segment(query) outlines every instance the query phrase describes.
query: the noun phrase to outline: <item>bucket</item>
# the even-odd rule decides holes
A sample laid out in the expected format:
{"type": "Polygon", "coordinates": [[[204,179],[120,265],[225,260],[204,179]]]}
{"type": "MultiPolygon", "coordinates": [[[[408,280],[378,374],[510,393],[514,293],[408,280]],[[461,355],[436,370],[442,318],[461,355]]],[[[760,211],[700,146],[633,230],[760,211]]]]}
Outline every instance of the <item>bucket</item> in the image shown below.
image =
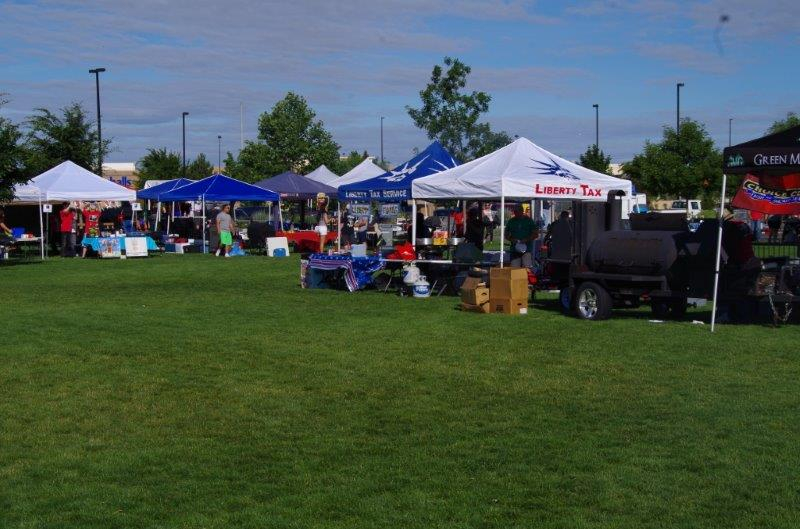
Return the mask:
{"type": "Polygon", "coordinates": [[[414,283],[413,288],[413,296],[416,298],[429,298],[431,293],[430,286],[425,277],[426,276],[420,276],[420,278],[414,283]]]}

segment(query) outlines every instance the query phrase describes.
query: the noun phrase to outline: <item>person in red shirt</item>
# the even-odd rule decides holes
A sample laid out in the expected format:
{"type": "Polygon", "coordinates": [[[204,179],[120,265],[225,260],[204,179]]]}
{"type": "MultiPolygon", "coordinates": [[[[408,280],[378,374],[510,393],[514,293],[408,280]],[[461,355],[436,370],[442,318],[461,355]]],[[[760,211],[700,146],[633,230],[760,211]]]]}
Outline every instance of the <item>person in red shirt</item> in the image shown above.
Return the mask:
{"type": "Polygon", "coordinates": [[[72,208],[68,202],[62,203],[62,208],[59,213],[59,230],[61,237],[61,257],[75,257],[76,233],[77,215],[76,210],[72,208]]]}
{"type": "MultiPolygon", "coordinates": [[[[82,211],[84,226],[84,238],[89,237],[99,237],[99,225],[101,213],[100,209],[98,208],[96,204],[92,204],[87,208],[82,211]]],[[[86,257],[88,246],[84,245],[82,252],[82,257],[86,257]]]]}

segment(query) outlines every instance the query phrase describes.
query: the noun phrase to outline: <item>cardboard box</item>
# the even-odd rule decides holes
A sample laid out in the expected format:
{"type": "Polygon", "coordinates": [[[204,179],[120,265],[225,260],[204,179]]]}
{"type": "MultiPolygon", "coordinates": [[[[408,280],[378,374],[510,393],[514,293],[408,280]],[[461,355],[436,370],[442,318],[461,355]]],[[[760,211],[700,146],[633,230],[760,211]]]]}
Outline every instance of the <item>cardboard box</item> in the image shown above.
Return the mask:
{"type": "Polygon", "coordinates": [[[461,290],[471,290],[481,285],[486,285],[481,278],[467,276],[461,286],[461,290]]]}
{"type": "Polygon", "coordinates": [[[466,303],[461,302],[461,309],[462,311],[482,313],[490,313],[490,303],[487,302],[479,305],[466,303]]]}
{"type": "Polygon", "coordinates": [[[493,278],[490,283],[490,297],[498,299],[511,299],[521,301],[527,301],[529,297],[527,275],[524,280],[520,279],[493,278]]]}
{"type": "Polygon", "coordinates": [[[480,305],[488,302],[490,297],[490,292],[489,288],[485,286],[478,286],[472,289],[461,289],[461,301],[468,304],[475,305],[480,305]]]}
{"type": "Polygon", "coordinates": [[[527,314],[528,305],[527,300],[517,300],[505,298],[494,298],[494,297],[489,300],[490,311],[493,313],[497,313],[519,315],[527,314]]]}
{"type": "Polygon", "coordinates": [[[515,280],[513,279],[523,280],[527,283],[528,278],[527,269],[523,267],[506,267],[502,268],[496,267],[490,268],[490,284],[496,279],[515,280]]]}

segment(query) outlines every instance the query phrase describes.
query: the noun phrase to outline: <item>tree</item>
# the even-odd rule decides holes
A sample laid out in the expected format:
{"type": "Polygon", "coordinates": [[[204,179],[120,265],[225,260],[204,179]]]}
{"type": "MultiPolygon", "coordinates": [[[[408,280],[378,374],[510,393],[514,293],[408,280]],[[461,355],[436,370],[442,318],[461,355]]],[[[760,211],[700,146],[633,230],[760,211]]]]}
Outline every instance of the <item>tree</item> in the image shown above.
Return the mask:
{"type": "Polygon", "coordinates": [[[282,100],[276,103],[270,111],[262,114],[259,119],[259,133],[257,142],[248,142],[235,160],[229,152],[226,161],[226,169],[233,176],[250,182],[286,171],[300,172],[309,167],[313,168],[323,164],[334,167],[339,158],[339,146],[334,142],[330,133],[325,129],[322,121],[316,119],[316,115],[302,96],[289,92],[282,100]]]}
{"type": "MultiPolygon", "coordinates": [[[[0,200],[11,198],[11,190],[16,184],[24,182],[31,176],[26,170],[25,164],[26,152],[21,140],[23,136],[18,125],[0,116],[0,200]]],[[[8,101],[0,98],[0,108],[8,101]]]]}
{"type": "MultiPolygon", "coordinates": [[[[673,128],[664,126],[662,142],[656,143],[646,142],[642,153],[635,156],[632,161],[624,165],[624,169],[639,190],[658,196],[684,197],[693,198],[701,195],[707,198],[713,198],[721,184],[722,172],[722,155],[716,147],[702,124],[687,118],[681,121],[680,139],[673,128]]],[[[735,181],[729,189],[736,189],[735,181]]]]}
{"type": "MultiPolygon", "coordinates": [[[[26,139],[28,156],[26,164],[31,174],[39,174],[69,159],[78,165],[94,172],[99,172],[98,161],[98,135],[94,124],[79,103],[74,103],[62,109],[62,116],[57,115],[46,109],[40,108],[35,110],[36,114],[29,118],[28,125],[30,129],[26,139]]],[[[110,140],[105,139],[102,146],[104,158],[109,151],[110,140]]]]}
{"type": "Polygon", "coordinates": [[[581,155],[578,163],[582,166],[604,174],[610,174],[610,167],[611,157],[606,155],[595,143],[587,148],[586,152],[581,155]]]}
{"type": "Polygon", "coordinates": [[[199,180],[212,175],[214,171],[214,166],[209,162],[204,153],[200,153],[197,157],[188,164],[187,163],[186,178],[194,180],[199,180]]]}
{"type": "Polygon", "coordinates": [[[149,148],[147,154],[137,162],[138,183],[141,189],[146,181],[151,180],[169,180],[181,177],[182,173],[182,167],[181,158],[178,153],[167,151],[167,148],[149,148]]]}
{"type": "Polygon", "coordinates": [[[476,158],[510,142],[510,137],[506,132],[493,133],[489,125],[478,121],[482,114],[488,111],[491,98],[486,92],[474,91],[467,94],[462,92],[471,68],[457,59],[445,57],[444,62],[447,72],[438,64],[433,67],[429,84],[419,93],[422,104],[420,108],[405,107],[416,126],[426,131],[429,139],[436,139],[456,158],[463,162],[476,158]]]}
{"type": "Polygon", "coordinates": [[[782,120],[775,121],[767,131],[766,134],[771,134],[783,131],[796,126],[800,125],[800,116],[793,112],[788,112],[786,118],[782,120]]]}
{"type": "Polygon", "coordinates": [[[337,160],[333,167],[330,168],[336,173],[342,175],[346,173],[364,161],[364,160],[370,156],[366,150],[361,154],[354,150],[345,158],[337,160]]]}

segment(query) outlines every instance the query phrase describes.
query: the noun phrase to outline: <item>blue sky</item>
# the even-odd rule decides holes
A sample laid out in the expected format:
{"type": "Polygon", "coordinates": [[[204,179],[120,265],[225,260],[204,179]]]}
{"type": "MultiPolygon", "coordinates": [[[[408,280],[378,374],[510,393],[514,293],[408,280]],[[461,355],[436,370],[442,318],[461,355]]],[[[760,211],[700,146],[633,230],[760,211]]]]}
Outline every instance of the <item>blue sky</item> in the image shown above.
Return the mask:
{"type": "Polygon", "coordinates": [[[379,153],[379,116],[385,116],[385,156],[394,163],[410,158],[414,147],[422,149],[429,142],[406,115],[405,105],[415,105],[433,66],[446,55],[458,57],[473,68],[468,88],[487,91],[494,98],[487,119],[493,127],[526,137],[557,154],[573,159],[594,141],[594,103],[600,104],[600,146],[618,162],[628,160],[649,139],[659,139],[663,126],[675,123],[675,82],[685,82],[681,98],[682,114],[702,121],[720,146],[728,143],[728,118],[733,117],[733,142],[754,138],[789,111],[800,111],[800,3],[796,0],[683,2],[668,0],[561,1],[467,0],[384,0],[261,2],[235,0],[179,2],[30,1],[0,0],[0,89],[10,101],[0,113],[20,122],[36,107],[58,108],[78,100],[94,114],[94,80],[87,69],[104,66],[101,89],[104,135],[114,138],[110,161],[136,161],[150,147],[181,148],[180,112],[187,111],[187,156],[203,152],[216,162],[217,134],[223,135],[223,151],[239,148],[239,104],[245,105],[245,139],[255,139],[258,115],[268,109],[290,89],[304,95],[345,152],[353,149],[379,153]],[[730,20],[720,26],[719,19],[724,13],[730,20]]]}

